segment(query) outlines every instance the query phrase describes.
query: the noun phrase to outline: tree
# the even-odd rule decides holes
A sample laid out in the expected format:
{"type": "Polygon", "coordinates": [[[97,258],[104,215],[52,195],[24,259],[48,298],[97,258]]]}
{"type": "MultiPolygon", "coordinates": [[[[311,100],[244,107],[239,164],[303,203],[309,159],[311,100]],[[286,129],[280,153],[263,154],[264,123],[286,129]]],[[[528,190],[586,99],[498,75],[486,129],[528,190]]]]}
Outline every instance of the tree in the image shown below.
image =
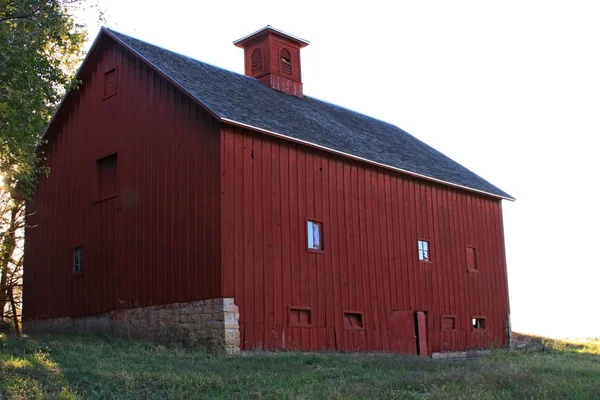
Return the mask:
{"type": "Polygon", "coordinates": [[[17,305],[21,284],[22,255],[25,201],[31,199],[38,174],[43,172],[43,155],[35,151],[41,143],[43,132],[60,99],[65,92],[77,84],[73,77],[74,66],[81,61],[83,54],[82,47],[87,35],[83,25],[75,23],[74,12],[87,5],[86,0],[0,0],[0,228],[0,322],[8,315],[4,312],[8,308],[18,331],[17,305]]]}

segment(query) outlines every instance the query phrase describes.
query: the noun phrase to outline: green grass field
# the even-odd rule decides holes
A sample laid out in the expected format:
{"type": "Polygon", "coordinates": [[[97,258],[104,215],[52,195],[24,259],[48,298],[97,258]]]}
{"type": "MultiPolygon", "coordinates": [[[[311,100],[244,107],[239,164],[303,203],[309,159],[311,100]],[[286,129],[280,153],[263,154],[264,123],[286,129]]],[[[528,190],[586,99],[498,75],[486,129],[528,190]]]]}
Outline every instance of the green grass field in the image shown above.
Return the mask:
{"type": "Polygon", "coordinates": [[[514,351],[496,350],[491,355],[477,360],[441,361],[386,354],[280,353],[246,353],[236,356],[211,356],[199,351],[168,348],[143,342],[91,335],[62,335],[58,336],[36,336],[20,338],[0,336],[0,399],[42,398],[129,399],[192,399],[196,398],[219,399],[318,399],[323,398],[478,399],[547,398],[582,399],[600,398],[600,340],[585,342],[569,342],[533,338],[539,348],[514,351]]]}

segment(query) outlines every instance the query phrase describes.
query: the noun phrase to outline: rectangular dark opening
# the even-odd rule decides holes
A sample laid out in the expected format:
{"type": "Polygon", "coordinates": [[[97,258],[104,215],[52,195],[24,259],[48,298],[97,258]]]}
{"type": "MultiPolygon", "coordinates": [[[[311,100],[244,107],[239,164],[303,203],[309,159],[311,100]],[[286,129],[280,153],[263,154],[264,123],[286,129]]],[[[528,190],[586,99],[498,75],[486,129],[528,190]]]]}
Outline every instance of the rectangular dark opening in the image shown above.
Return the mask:
{"type": "Polygon", "coordinates": [[[485,329],[485,318],[479,317],[475,317],[472,319],[472,323],[473,329],[485,329]]]}
{"type": "Polygon", "coordinates": [[[312,326],[311,315],[311,307],[289,307],[288,318],[288,325],[291,327],[308,327],[312,326]]]}
{"type": "Polygon", "coordinates": [[[117,71],[115,67],[105,73],[104,78],[104,93],[103,98],[105,99],[112,96],[116,95],[117,91],[117,71]]]}
{"type": "Polygon", "coordinates": [[[457,328],[456,327],[455,323],[456,319],[454,316],[442,316],[442,331],[453,331],[457,328]]]}
{"type": "Polygon", "coordinates": [[[363,314],[360,312],[344,312],[344,328],[352,330],[360,330],[364,329],[363,320],[363,314]]]}
{"type": "Polygon", "coordinates": [[[97,199],[98,201],[113,197],[117,195],[118,187],[117,188],[118,166],[118,160],[117,153],[115,153],[96,161],[97,177],[97,199]]]}

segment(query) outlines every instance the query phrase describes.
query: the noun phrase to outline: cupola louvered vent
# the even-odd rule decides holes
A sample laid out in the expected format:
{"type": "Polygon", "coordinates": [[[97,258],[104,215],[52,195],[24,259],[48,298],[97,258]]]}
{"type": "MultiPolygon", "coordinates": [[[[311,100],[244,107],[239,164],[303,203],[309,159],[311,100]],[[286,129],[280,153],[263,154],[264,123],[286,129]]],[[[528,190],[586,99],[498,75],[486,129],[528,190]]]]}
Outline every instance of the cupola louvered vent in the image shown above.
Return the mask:
{"type": "Polygon", "coordinates": [[[280,68],[282,73],[284,74],[291,75],[292,73],[292,69],[290,52],[286,49],[282,49],[281,51],[280,62],[280,68]]]}
{"type": "Polygon", "coordinates": [[[252,67],[252,76],[255,76],[261,74],[264,70],[263,57],[263,53],[261,48],[256,48],[252,53],[251,57],[252,67]]]}

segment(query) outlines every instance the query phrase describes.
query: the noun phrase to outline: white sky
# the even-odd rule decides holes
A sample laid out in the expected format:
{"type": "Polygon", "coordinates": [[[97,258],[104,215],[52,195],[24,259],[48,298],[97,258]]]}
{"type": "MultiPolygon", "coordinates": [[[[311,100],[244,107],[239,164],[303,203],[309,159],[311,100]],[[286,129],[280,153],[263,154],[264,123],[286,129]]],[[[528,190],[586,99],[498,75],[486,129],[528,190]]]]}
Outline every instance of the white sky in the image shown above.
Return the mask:
{"type": "MultiPolygon", "coordinates": [[[[600,336],[600,263],[598,253],[600,210],[598,189],[600,117],[600,2],[590,1],[316,1],[205,1],[98,0],[106,14],[108,27],[227,69],[243,73],[243,53],[232,42],[268,24],[313,43],[302,51],[302,68],[305,93],[393,123],[440,150],[517,198],[517,203],[503,202],[513,329],[552,336],[600,336]]],[[[88,23],[92,40],[99,30],[96,20],[88,23]]]]}

